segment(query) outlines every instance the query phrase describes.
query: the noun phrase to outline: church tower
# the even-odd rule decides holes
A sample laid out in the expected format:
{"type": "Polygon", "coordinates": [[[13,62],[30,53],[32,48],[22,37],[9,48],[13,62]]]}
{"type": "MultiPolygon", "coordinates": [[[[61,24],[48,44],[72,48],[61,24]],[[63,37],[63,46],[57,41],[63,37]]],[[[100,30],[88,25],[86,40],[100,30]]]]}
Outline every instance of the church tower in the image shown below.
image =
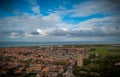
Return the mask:
{"type": "Polygon", "coordinates": [[[77,66],[78,66],[82,67],[83,65],[83,50],[80,50],[77,55],[77,66]]]}

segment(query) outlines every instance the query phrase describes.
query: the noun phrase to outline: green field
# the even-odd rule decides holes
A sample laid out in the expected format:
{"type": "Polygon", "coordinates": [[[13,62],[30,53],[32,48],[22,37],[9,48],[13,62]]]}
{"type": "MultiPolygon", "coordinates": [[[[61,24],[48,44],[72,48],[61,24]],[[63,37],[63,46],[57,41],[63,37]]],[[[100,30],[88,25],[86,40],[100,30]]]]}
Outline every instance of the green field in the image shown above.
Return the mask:
{"type": "Polygon", "coordinates": [[[110,45],[105,45],[101,46],[93,46],[91,47],[96,50],[93,51],[89,53],[91,54],[95,54],[104,55],[120,55],[120,48],[118,47],[113,47],[110,45]]]}

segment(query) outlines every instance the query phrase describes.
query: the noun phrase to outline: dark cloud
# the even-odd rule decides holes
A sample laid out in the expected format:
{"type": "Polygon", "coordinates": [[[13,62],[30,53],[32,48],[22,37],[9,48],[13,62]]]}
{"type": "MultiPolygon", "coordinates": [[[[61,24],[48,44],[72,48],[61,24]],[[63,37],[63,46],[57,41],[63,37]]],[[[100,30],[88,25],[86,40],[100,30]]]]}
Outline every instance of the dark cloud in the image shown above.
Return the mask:
{"type": "MultiPolygon", "coordinates": [[[[105,0],[103,1],[105,5],[106,3],[108,8],[109,7],[110,7],[110,11],[113,12],[115,13],[113,14],[119,14],[120,12],[120,0],[105,0]]],[[[104,8],[103,7],[103,9],[104,9],[104,8]]],[[[107,9],[106,8],[106,10],[107,10],[107,9]]]]}
{"type": "Polygon", "coordinates": [[[2,37],[11,38],[12,37],[19,38],[23,38],[30,37],[39,36],[39,33],[35,31],[30,31],[32,32],[28,31],[18,30],[9,30],[7,31],[3,31],[2,34],[3,34],[2,37]]]}
{"type": "Polygon", "coordinates": [[[1,37],[3,38],[4,37],[9,38],[9,35],[10,37],[12,33],[14,33],[19,36],[20,36],[20,37],[24,35],[24,32],[20,30],[4,30],[6,31],[2,30],[1,33],[1,37]]]}
{"type": "Polygon", "coordinates": [[[50,34],[52,36],[66,36],[67,35],[67,31],[65,31],[61,29],[57,29],[53,30],[50,34]]]}
{"type": "Polygon", "coordinates": [[[39,35],[39,33],[35,31],[34,32],[30,32],[30,34],[35,35],[39,35]]]}
{"type": "Polygon", "coordinates": [[[110,28],[108,27],[107,26],[106,31],[101,30],[103,29],[96,28],[92,30],[94,31],[77,30],[71,30],[65,31],[61,29],[57,29],[52,31],[49,33],[47,33],[51,36],[62,36],[70,38],[69,37],[75,38],[78,37],[78,38],[81,37],[106,37],[104,36],[109,37],[111,36],[114,37],[120,36],[120,29],[116,28],[112,27],[114,28],[110,28]],[[112,30],[108,31],[110,30],[107,31],[107,28],[112,30]]]}

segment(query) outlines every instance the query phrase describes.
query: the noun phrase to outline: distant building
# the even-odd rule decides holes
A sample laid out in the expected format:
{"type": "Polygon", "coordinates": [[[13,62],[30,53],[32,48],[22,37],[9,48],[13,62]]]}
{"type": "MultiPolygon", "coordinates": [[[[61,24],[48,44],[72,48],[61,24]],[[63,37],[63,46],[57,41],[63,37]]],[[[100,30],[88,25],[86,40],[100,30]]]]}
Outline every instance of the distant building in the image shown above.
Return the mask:
{"type": "Polygon", "coordinates": [[[77,55],[77,66],[78,66],[82,67],[83,65],[83,50],[80,50],[77,55]]]}

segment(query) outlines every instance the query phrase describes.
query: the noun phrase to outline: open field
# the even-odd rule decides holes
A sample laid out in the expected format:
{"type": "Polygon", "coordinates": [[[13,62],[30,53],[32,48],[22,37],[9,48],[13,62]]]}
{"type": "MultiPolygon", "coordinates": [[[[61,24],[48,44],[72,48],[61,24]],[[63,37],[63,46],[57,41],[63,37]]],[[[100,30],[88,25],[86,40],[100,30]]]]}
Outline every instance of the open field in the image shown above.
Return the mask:
{"type": "Polygon", "coordinates": [[[90,54],[94,54],[107,55],[117,55],[115,56],[120,55],[120,48],[115,46],[108,45],[104,45],[102,46],[93,46],[91,47],[95,50],[92,52],[90,52],[90,54]]]}
{"type": "MultiPolygon", "coordinates": [[[[79,45],[73,45],[77,48],[83,48],[87,49],[85,48],[92,49],[89,53],[88,51],[88,54],[93,54],[106,55],[112,55],[115,56],[113,55],[117,56],[118,55],[119,57],[120,53],[120,45],[118,44],[114,45],[116,44],[95,44],[91,45],[87,44],[81,45],[77,44],[79,45]]],[[[72,45],[65,45],[67,46],[63,46],[65,47],[69,47],[72,45]]]]}

